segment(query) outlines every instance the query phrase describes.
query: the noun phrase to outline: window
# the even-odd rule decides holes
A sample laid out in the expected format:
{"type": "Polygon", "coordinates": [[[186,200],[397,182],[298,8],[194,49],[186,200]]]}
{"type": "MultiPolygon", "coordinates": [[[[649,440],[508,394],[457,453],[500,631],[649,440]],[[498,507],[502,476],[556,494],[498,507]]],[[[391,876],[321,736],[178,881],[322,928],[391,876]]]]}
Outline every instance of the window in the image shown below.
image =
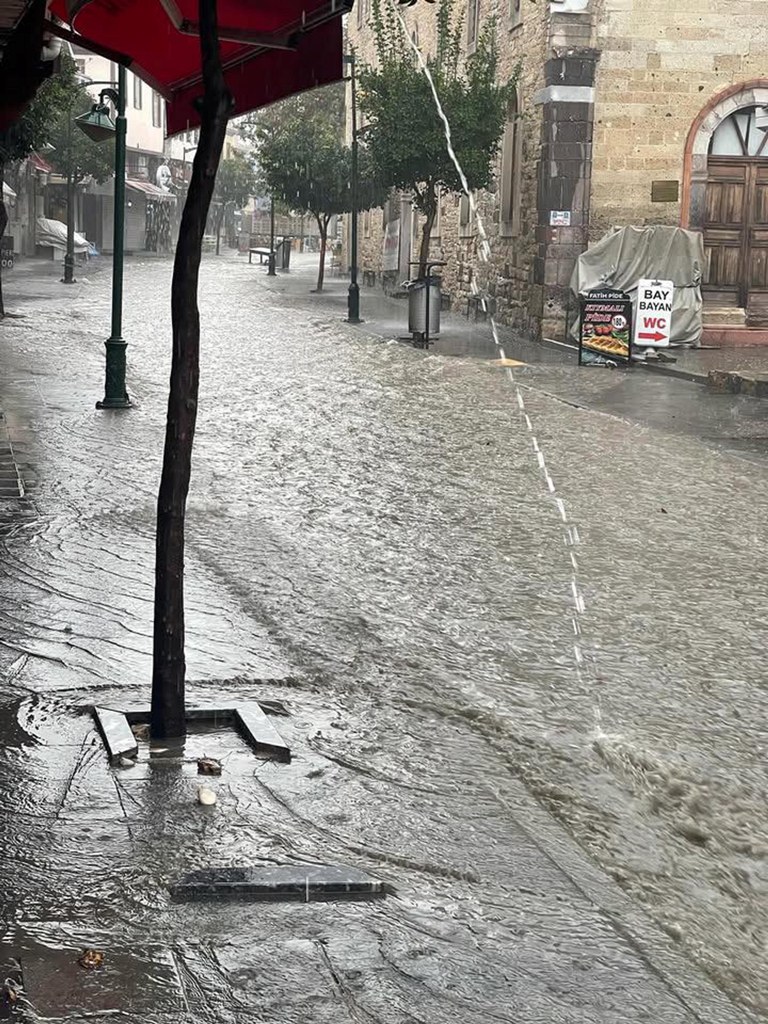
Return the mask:
{"type": "Polygon", "coordinates": [[[133,78],[133,105],[135,109],[142,109],[142,80],[134,75],[133,78]]]}
{"type": "Polygon", "coordinates": [[[522,23],[522,0],[510,0],[509,11],[510,28],[514,28],[522,23]]]}
{"type": "Polygon", "coordinates": [[[163,121],[163,109],[162,111],[163,101],[159,93],[152,91],[152,122],[154,127],[162,127],[163,121]]]}
{"type": "Polygon", "coordinates": [[[710,156],[756,157],[768,157],[768,133],[758,128],[756,123],[757,107],[746,107],[735,112],[721,122],[713,134],[710,146],[710,156]]]}
{"type": "Polygon", "coordinates": [[[520,230],[522,167],[523,162],[522,141],[523,135],[517,94],[513,94],[508,104],[506,125],[502,146],[501,177],[501,201],[499,215],[501,234],[509,236],[519,235],[520,230]]]}
{"type": "Polygon", "coordinates": [[[468,49],[472,50],[476,47],[478,35],[479,11],[479,4],[480,0],[468,0],[467,21],[467,45],[468,49]]]}
{"type": "Polygon", "coordinates": [[[472,215],[472,204],[469,196],[466,193],[461,195],[459,202],[459,233],[460,237],[469,237],[473,235],[475,231],[475,219],[472,215]]]}
{"type": "Polygon", "coordinates": [[[148,155],[137,151],[129,149],[126,154],[126,167],[128,175],[135,178],[148,179],[149,175],[149,159],[148,155]]]}

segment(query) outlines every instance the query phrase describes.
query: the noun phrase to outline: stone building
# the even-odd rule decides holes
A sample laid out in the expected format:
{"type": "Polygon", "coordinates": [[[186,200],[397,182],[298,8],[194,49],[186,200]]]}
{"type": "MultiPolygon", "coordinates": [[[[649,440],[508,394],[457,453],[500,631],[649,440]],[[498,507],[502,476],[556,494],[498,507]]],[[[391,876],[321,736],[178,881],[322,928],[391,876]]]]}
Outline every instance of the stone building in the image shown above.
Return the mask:
{"type": "MultiPolygon", "coordinates": [[[[455,308],[471,310],[472,279],[493,298],[498,317],[542,337],[563,337],[571,274],[577,254],[613,227],[672,223],[705,233],[705,324],[734,340],[768,340],[768,256],[768,134],[760,129],[768,109],[768,27],[763,0],[505,0],[464,0],[457,12],[463,19],[467,51],[471,51],[478,25],[495,18],[502,80],[520,70],[493,189],[476,197],[491,243],[491,266],[478,261],[476,234],[466,199],[445,198],[433,235],[433,251],[446,259],[445,284],[455,308]]],[[[406,277],[418,233],[407,198],[383,211],[361,214],[361,270],[382,275],[387,284],[406,277]]],[[[359,0],[348,20],[349,43],[362,58],[375,59],[369,0],[359,0]]],[[[410,32],[425,53],[435,44],[434,6],[419,1],[404,13],[410,32]]]]}

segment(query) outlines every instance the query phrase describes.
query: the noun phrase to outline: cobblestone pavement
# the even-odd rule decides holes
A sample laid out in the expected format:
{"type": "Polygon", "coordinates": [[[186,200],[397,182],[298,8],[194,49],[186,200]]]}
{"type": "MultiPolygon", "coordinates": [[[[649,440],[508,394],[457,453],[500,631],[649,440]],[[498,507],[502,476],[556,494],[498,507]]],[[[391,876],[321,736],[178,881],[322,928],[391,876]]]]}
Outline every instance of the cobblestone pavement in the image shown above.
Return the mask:
{"type": "MultiPolygon", "coordinates": [[[[734,1022],[767,1010],[764,636],[766,475],[760,452],[751,462],[687,429],[674,432],[642,420],[642,380],[626,409],[616,395],[617,378],[553,363],[519,370],[535,440],[557,492],[549,492],[507,373],[487,360],[419,352],[341,323],[335,305],[297,297],[303,281],[278,287],[240,257],[204,262],[202,387],[188,526],[188,663],[194,705],[267,697],[284,701],[291,715],[279,723],[297,754],[291,767],[258,763],[225,732],[192,735],[184,751],[143,748],[135,768],[108,769],[84,705],[145,705],[149,683],[154,509],[169,370],[168,262],[131,260],[126,274],[126,330],[133,411],[99,414],[109,299],[109,275],[92,271],[70,292],[50,280],[18,287],[18,318],[0,326],[0,401],[25,494],[0,503],[0,688],[4,744],[0,772],[7,868],[2,910],[4,953],[19,957],[37,1017],[102,1020],[433,1022],[734,1022]],[[361,867],[395,887],[396,894],[375,905],[173,904],[166,886],[185,871],[206,865],[325,861],[361,867]],[[577,588],[586,663],[577,671],[573,655],[573,570],[563,532],[562,507],[580,537],[577,588]],[[201,752],[224,758],[216,808],[197,806],[194,760],[201,752]],[[105,950],[105,967],[88,975],[75,962],[85,946],[105,950]]],[[[676,380],[665,393],[671,419],[678,397],[676,380]]],[[[658,380],[647,376],[648,393],[662,403],[658,380]]],[[[721,408],[742,429],[738,403],[721,408]]]]}

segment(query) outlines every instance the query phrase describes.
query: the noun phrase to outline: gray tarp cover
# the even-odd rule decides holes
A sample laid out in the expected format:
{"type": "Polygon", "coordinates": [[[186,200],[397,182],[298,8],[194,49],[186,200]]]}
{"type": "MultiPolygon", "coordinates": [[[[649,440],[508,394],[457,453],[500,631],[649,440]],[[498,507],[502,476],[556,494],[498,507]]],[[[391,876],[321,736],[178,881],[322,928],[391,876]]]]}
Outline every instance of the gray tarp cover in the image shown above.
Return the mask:
{"type": "MultiPolygon", "coordinates": [[[[577,297],[593,289],[604,286],[627,292],[636,304],[637,281],[644,278],[670,280],[675,284],[673,306],[671,344],[698,346],[701,340],[702,315],[701,281],[704,264],[703,236],[699,233],[669,226],[629,227],[616,229],[579,256],[571,281],[571,290],[577,297]]],[[[578,339],[578,319],[573,328],[573,335],[578,339]]]]}

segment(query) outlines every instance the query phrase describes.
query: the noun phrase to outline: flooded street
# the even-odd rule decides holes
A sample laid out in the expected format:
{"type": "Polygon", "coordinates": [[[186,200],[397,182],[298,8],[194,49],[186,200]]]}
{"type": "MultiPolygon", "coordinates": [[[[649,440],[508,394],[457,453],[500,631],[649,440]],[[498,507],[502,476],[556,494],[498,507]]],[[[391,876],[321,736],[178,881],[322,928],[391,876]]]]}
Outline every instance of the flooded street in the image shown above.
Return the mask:
{"type": "MultiPolygon", "coordinates": [[[[0,686],[5,750],[0,775],[8,870],[2,896],[3,952],[26,949],[41,991],[53,987],[52,955],[99,942],[134,980],[139,962],[173,998],[143,1006],[147,988],[136,981],[135,1020],[237,1022],[506,1022],[731,1021],[768,1013],[768,842],[765,709],[767,468],[685,433],[648,426],[632,409],[607,414],[591,409],[615,382],[610,372],[542,362],[515,371],[557,494],[548,490],[506,372],[484,360],[429,354],[349,328],[327,307],[306,300],[312,271],[271,289],[262,270],[235,256],[203,261],[200,409],[188,513],[187,644],[191,704],[224,705],[243,699],[281,699],[291,713],[278,724],[296,751],[293,766],[259,765],[230,737],[190,738],[194,756],[220,754],[238,768],[222,778],[216,817],[193,803],[195,779],[183,759],[111,772],[83,706],[146,705],[149,697],[155,509],[170,364],[169,261],[131,261],[126,271],[125,332],[134,409],[125,414],[98,413],[109,302],[109,275],[97,273],[54,310],[44,287],[18,304],[26,318],[1,327],[0,402],[27,495],[0,503],[0,686]],[[183,872],[210,865],[317,861],[357,865],[395,886],[397,895],[374,906],[172,905],[166,887],[183,872]],[[574,661],[572,566],[556,496],[577,529],[584,669],[574,661]],[[655,965],[651,987],[633,959],[638,951],[655,965]]],[[[651,375],[633,383],[642,407],[645,384],[657,410],[665,395],[651,375]]]]}

